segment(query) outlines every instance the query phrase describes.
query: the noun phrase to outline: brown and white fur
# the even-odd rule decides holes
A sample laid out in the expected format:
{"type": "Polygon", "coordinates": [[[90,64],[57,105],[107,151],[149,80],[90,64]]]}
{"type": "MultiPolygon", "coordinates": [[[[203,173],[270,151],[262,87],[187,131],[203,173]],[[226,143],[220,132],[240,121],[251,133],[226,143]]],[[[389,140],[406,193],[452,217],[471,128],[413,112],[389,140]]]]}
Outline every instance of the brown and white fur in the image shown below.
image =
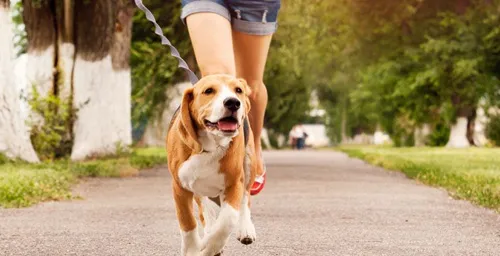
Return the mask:
{"type": "Polygon", "coordinates": [[[182,238],[181,255],[186,256],[198,255],[213,256],[221,253],[232,231],[236,228],[238,240],[244,244],[249,244],[256,240],[256,234],[250,211],[250,189],[255,177],[253,136],[250,127],[243,127],[250,109],[249,93],[250,89],[245,80],[226,75],[211,75],[203,78],[193,87],[185,90],[180,108],[172,119],[167,136],[167,148],[168,166],[172,176],[173,195],[182,238]],[[204,227],[204,236],[201,240],[197,231],[197,224],[193,210],[193,200],[197,202],[200,214],[200,220],[204,227]],[[225,121],[231,115],[229,123],[225,121]],[[248,134],[245,140],[244,132],[248,134]]]}

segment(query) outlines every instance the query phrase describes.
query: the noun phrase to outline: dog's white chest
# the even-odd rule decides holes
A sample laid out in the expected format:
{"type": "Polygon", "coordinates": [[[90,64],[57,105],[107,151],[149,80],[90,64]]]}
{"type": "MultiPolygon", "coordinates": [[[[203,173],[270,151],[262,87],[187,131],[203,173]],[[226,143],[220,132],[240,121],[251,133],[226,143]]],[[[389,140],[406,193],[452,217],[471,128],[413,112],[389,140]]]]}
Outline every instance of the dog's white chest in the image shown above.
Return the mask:
{"type": "Polygon", "coordinates": [[[184,188],[191,191],[197,195],[204,196],[215,197],[221,194],[224,189],[224,175],[219,172],[220,168],[219,160],[221,159],[221,152],[210,152],[208,153],[204,153],[193,155],[181,165],[178,174],[180,182],[184,188]]]}

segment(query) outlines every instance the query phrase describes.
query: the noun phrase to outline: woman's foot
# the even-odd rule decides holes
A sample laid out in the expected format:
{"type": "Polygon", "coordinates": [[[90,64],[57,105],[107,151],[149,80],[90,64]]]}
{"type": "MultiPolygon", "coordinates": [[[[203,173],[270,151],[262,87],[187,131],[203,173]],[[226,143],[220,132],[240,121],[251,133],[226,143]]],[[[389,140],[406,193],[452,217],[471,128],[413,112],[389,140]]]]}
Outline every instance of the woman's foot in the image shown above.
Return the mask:
{"type": "Polygon", "coordinates": [[[255,182],[254,182],[250,191],[250,194],[253,196],[258,194],[264,187],[266,178],[266,174],[264,173],[263,175],[259,176],[256,177],[255,182]]]}
{"type": "Polygon", "coordinates": [[[259,153],[260,159],[260,166],[262,166],[262,171],[260,174],[258,173],[252,186],[250,192],[251,195],[257,195],[264,187],[266,179],[266,168],[263,157],[261,152],[259,153]]]}

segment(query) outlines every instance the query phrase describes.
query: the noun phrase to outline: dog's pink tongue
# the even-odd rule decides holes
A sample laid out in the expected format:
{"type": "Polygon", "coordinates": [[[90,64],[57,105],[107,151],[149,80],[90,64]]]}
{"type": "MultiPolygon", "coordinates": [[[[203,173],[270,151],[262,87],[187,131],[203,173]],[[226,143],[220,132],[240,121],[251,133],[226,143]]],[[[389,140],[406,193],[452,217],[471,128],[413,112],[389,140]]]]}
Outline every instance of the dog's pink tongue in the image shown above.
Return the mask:
{"type": "Polygon", "coordinates": [[[233,122],[225,121],[219,121],[218,124],[218,126],[220,130],[229,131],[233,131],[237,129],[237,123],[233,122]]]}

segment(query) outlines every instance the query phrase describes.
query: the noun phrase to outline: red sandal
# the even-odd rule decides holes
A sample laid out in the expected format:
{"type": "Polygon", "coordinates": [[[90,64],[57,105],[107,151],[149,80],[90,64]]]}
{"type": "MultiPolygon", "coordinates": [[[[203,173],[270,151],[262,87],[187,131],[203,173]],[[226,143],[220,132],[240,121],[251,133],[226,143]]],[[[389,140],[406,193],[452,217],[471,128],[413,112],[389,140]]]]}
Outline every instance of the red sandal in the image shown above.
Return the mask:
{"type": "Polygon", "coordinates": [[[266,173],[264,173],[264,174],[255,178],[255,182],[254,182],[250,191],[250,194],[253,196],[258,194],[264,187],[266,179],[266,173]]]}
{"type": "Polygon", "coordinates": [[[264,187],[266,179],[266,169],[264,161],[262,157],[261,155],[261,157],[264,170],[264,171],[262,175],[256,177],[254,182],[251,188],[250,193],[252,196],[256,195],[260,193],[264,187]]]}

